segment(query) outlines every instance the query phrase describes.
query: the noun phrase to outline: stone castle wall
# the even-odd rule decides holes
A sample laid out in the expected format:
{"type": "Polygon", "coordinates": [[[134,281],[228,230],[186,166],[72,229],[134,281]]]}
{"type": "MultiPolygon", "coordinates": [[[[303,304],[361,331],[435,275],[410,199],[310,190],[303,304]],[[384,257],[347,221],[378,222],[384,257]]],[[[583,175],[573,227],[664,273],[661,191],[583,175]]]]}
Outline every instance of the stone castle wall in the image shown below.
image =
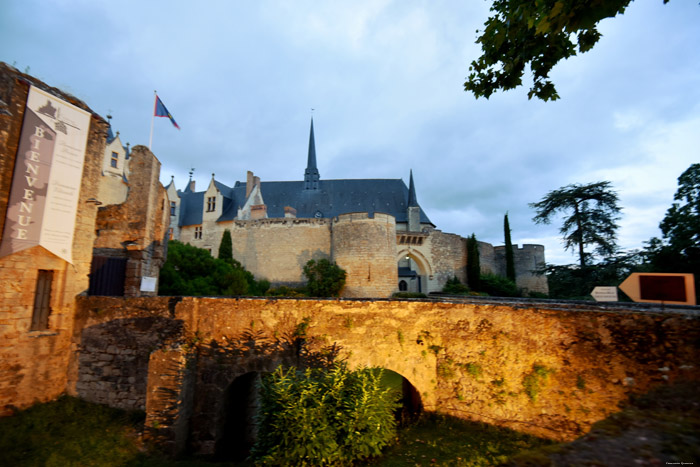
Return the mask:
{"type": "Polygon", "coordinates": [[[141,278],[145,276],[158,277],[160,269],[164,261],[164,240],[169,223],[168,201],[166,191],[159,182],[160,162],[146,146],[135,146],[131,152],[130,164],[133,171],[131,178],[127,197],[124,203],[110,205],[99,208],[96,226],[97,237],[94,242],[95,254],[103,256],[127,258],[126,273],[124,291],[126,296],[155,295],[155,293],[140,291],[141,278]]]}
{"type": "MultiPolygon", "coordinates": [[[[516,284],[518,288],[523,289],[528,292],[536,292],[549,294],[548,283],[545,275],[537,275],[535,272],[544,267],[545,263],[544,250],[544,246],[532,244],[525,244],[520,247],[517,244],[513,246],[513,256],[516,275],[516,284]]],[[[497,267],[497,274],[506,276],[506,263],[505,254],[506,250],[505,246],[498,246],[493,248],[494,257],[497,267]]]]}
{"type": "MultiPolygon", "coordinates": [[[[241,262],[257,279],[267,279],[274,285],[300,285],[306,282],[303,272],[304,265],[311,259],[331,258],[331,219],[307,219],[285,218],[282,219],[265,219],[241,221],[233,221],[230,225],[233,247],[233,258],[241,262]]],[[[220,241],[223,230],[218,236],[220,241]]],[[[218,254],[218,243],[215,248],[218,254]]]]}
{"type": "Polygon", "coordinates": [[[429,241],[430,253],[433,259],[433,274],[436,287],[428,291],[441,291],[447,281],[456,276],[462,283],[467,284],[466,271],[467,258],[466,241],[467,240],[456,234],[444,233],[438,230],[430,232],[429,241]]]}
{"type": "MultiPolygon", "coordinates": [[[[513,246],[514,261],[516,276],[516,286],[526,292],[535,292],[547,294],[549,293],[548,283],[545,275],[539,275],[535,272],[545,265],[545,260],[544,245],[524,244],[521,248],[517,244],[513,246]]],[[[504,277],[506,276],[505,246],[496,246],[483,242],[479,242],[479,253],[481,269],[482,273],[495,274],[504,277]]]]}
{"type": "Polygon", "coordinates": [[[342,297],[388,297],[398,289],[398,279],[396,237],[396,225],[394,217],[386,214],[374,213],[374,217],[369,217],[367,213],[352,213],[338,216],[332,227],[332,259],[347,272],[346,284],[342,293],[342,297]]]}
{"type": "MultiPolygon", "coordinates": [[[[425,408],[467,419],[481,421],[559,440],[570,440],[586,432],[593,423],[619,410],[619,404],[635,393],[679,380],[699,380],[700,318],[687,310],[627,309],[620,305],[568,308],[552,302],[533,302],[528,306],[503,303],[364,300],[290,300],[181,298],[123,299],[88,297],[80,299],[74,343],[94,340],[92,347],[110,362],[110,375],[123,373],[116,367],[130,362],[113,358],[118,352],[109,350],[114,337],[97,330],[116,320],[141,321],[143,336],[150,322],[155,330],[172,329],[167,337],[161,330],[163,348],[152,352],[149,367],[149,390],[146,395],[147,420],[158,423],[166,432],[175,421],[183,441],[189,431],[195,452],[212,453],[222,430],[227,391],[238,378],[252,372],[268,372],[280,364],[293,365],[297,347],[293,340],[304,322],[304,345],[311,351],[334,345],[339,357],[347,359],[349,366],[379,366],[399,373],[415,387],[425,408]],[[197,374],[187,378],[177,377],[189,371],[197,374]],[[169,318],[173,326],[162,325],[169,318]],[[100,335],[106,342],[99,346],[100,335]]],[[[94,366],[83,365],[89,359],[76,355],[71,381],[85,380],[84,374],[95,375],[94,366]]],[[[103,400],[120,391],[118,381],[104,379],[105,387],[93,386],[103,400]]]]}
{"type": "MultiPolygon", "coordinates": [[[[0,414],[8,413],[10,406],[25,407],[37,401],[51,400],[65,391],[67,363],[70,352],[70,336],[72,332],[75,296],[87,290],[95,233],[94,229],[97,207],[87,199],[97,197],[108,123],[94,113],[91,117],[73,241],[73,265],[66,262],[38,246],[0,258],[0,414]],[[30,332],[38,270],[53,270],[48,330],[30,332]]],[[[30,83],[78,107],[91,112],[87,106],[75,98],[47,85],[0,62],[0,101],[7,104],[0,113],[0,236],[4,226],[13,171],[30,83]]]]}

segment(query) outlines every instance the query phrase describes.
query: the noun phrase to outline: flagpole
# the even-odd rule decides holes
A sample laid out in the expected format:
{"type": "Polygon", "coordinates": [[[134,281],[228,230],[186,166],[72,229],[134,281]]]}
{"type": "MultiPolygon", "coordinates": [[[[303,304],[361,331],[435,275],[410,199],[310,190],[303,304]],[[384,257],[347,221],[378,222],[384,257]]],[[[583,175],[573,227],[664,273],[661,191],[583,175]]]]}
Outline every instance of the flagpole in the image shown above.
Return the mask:
{"type": "MultiPolygon", "coordinates": [[[[152,118],[150,134],[149,141],[149,150],[152,150],[152,141],[154,125],[155,111],[153,109],[152,114],[152,118]]],[[[155,99],[157,99],[157,92],[158,91],[154,90],[154,108],[155,110],[155,99]]]]}

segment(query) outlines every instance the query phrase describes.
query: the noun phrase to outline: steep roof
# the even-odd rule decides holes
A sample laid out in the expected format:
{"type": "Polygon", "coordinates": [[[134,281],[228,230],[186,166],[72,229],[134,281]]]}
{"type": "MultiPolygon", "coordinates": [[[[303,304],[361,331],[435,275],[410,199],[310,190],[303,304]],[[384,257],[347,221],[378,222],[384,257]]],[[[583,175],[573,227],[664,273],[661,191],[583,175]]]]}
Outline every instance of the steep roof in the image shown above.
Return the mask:
{"type": "MultiPolygon", "coordinates": [[[[271,218],[284,218],[284,207],[290,206],[296,209],[298,218],[311,218],[315,217],[330,218],[343,214],[353,212],[386,213],[396,218],[396,222],[407,222],[407,212],[409,191],[402,179],[342,179],[338,180],[320,180],[318,190],[306,190],[304,181],[283,181],[261,182],[261,193],[267,207],[267,215],[271,218]]],[[[202,224],[204,192],[186,192],[179,192],[182,197],[180,221],[181,226],[202,224]]],[[[236,217],[237,209],[245,204],[246,183],[237,182],[232,189],[217,182],[217,186],[223,195],[228,188],[230,196],[224,195],[224,204],[222,214],[217,221],[230,221],[236,217]]],[[[433,224],[421,208],[421,223],[433,224]]]]}

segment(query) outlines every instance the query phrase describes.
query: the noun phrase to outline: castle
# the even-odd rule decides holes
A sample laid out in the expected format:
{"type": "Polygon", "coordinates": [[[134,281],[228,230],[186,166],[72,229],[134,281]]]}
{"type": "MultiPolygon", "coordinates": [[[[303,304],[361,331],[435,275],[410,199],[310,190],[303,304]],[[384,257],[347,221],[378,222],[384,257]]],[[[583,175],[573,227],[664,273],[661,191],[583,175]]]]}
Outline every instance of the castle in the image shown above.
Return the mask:
{"type": "MultiPolygon", "coordinates": [[[[456,277],[466,284],[466,238],[437,230],[419,203],[412,173],[407,187],[402,179],[350,179],[326,180],[321,178],[317,163],[313,119],[310,128],[307,164],[302,181],[262,181],[249,170],[245,182],[236,182],[231,188],[212,177],[206,190],[197,192],[191,178],[184,190],[176,189],[174,180],[166,187],[170,204],[170,237],[205,249],[216,257],[224,230],[231,230],[234,257],[258,278],[268,279],[273,285],[301,285],[304,281],[302,269],[307,260],[326,258],[334,261],[348,273],[344,297],[387,297],[397,291],[421,292],[426,293],[441,291],[447,280],[456,277]]],[[[544,264],[544,247],[540,245],[525,245],[514,249],[518,286],[526,291],[548,293],[546,278],[533,273],[544,264]]],[[[505,275],[505,249],[480,242],[481,271],[505,275]]]]}

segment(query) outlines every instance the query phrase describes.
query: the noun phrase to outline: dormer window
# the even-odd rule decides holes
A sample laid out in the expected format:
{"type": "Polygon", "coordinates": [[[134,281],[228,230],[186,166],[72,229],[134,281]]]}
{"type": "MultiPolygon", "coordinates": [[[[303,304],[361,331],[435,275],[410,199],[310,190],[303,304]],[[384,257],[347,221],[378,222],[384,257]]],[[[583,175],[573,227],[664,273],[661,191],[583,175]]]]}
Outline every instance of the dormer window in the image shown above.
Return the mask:
{"type": "Polygon", "coordinates": [[[112,168],[118,168],[118,161],[119,157],[117,152],[112,152],[111,157],[111,161],[110,163],[112,168]]]}
{"type": "Polygon", "coordinates": [[[216,198],[215,196],[213,197],[208,197],[207,200],[207,212],[212,212],[216,210],[216,198]]]}

